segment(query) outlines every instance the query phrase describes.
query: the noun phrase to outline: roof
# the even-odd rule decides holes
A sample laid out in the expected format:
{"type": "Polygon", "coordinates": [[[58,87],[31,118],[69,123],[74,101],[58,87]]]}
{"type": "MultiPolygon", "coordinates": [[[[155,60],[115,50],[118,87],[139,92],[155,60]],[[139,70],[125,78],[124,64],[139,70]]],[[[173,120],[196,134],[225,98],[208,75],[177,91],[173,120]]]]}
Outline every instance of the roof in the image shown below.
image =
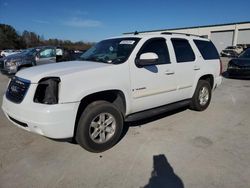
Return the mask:
{"type": "Polygon", "coordinates": [[[208,39],[198,35],[188,34],[184,33],[170,32],[153,33],[146,34],[144,33],[139,32],[135,32],[133,33],[129,33],[125,35],[119,36],[108,38],[108,39],[125,38],[147,38],[167,36],[173,36],[179,38],[177,37],[184,38],[188,38],[199,39],[197,38],[204,40],[208,40],[208,39]]]}
{"type": "MultiPolygon", "coordinates": [[[[245,21],[247,22],[236,22],[230,23],[218,24],[208,25],[196,26],[188,27],[174,28],[162,29],[156,30],[140,31],[136,31],[136,32],[141,33],[156,32],[162,32],[168,30],[168,31],[175,30],[191,29],[200,28],[210,27],[223,26],[233,25],[244,24],[250,24],[250,21],[245,21]]],[[[133,34],[134,32],[125,32],[127,33],[123,33],[126,34],[133,34]]]]}

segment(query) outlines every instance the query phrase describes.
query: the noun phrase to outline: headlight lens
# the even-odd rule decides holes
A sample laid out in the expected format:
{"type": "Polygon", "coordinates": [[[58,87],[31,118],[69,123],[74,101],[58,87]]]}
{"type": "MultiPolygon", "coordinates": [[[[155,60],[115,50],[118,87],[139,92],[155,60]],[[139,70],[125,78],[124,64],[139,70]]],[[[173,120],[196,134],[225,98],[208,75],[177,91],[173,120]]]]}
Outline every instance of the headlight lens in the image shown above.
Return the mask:
{"type": "Polygon", "coordinates": [[[6,64],[7,67],[11,67],[16,66],[16,62],[14,61],[7,61],[6,64]]]}
{"type": "Polygon", "coordinates": [[[60,78],[56,77],[47,77],[42,79],[41,79],[38,84],[35,94],[34,98],[34,102],[38,103],[47,104],[58,104],[58,100],[59,88],[60,78]]]}
{"type": "Polygon", "coordinates": [[[238,68],[235,64],[231,63],[228,64],[228,69],[238,69],[238,68]]]}

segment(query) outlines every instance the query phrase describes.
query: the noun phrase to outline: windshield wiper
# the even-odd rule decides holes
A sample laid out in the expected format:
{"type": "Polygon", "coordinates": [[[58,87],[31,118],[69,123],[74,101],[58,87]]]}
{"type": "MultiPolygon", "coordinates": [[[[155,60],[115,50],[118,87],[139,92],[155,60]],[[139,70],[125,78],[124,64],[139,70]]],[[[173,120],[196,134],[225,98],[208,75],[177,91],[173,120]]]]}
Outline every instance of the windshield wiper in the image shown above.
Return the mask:
{"type": "Polygon", "coordinates": [[[100,59],[96,57],[91,57],[87,58],[81,58],[81,60],[88,61],[93,61],[95,62],[108,63],[106,62],[105,61],[100,59]]]}

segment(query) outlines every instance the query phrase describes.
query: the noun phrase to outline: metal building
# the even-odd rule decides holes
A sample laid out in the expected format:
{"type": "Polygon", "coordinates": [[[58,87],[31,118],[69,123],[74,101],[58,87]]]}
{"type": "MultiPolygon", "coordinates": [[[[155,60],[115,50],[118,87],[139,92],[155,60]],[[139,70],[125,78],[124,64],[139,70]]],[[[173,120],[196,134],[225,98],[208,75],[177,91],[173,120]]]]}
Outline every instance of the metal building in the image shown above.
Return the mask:
{"type": "MultiPolygon", "coordinates": [[[[250,45],[250,22],[239,22],[237,23],[220,24],[214,25],[210,25],[191,27],[178,28],[170,29],[155,30],[149,31],[143,31],[138,33],[142,33],[149,34],[153,33],[170,32],[183,33],[199,35],[207,38],[212,40],[219,52],[220,52],[228,46],[235,46],[238,44],[246,44],[250,45]]],[[[126,33],[124,34],[128,34],[130,33],[126,33]]]]}

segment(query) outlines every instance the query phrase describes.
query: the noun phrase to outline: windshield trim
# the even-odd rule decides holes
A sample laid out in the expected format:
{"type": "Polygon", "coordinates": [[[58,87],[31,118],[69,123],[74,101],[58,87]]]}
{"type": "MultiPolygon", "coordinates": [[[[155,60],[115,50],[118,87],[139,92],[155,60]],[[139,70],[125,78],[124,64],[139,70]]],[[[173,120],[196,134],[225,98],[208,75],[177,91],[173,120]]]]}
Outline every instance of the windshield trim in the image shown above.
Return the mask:
{"type": "MultiPolygon", "coordinates": [[[[80,60],[83,61],[91,61],[101,63],[113,64],[113,65],[117,64],[121,64],[127,61],[131,55],[137,45],[141,39],[142,38],[136,37],[119,37],[115,38],[111,38],[103,40],[99,42],[95,45],[92,47],[82,55],[80,56],[80,60]],[[134,42],[130,52],[125,56],[124,56],[125,58],[121,61],[117,62],[118,58],[116,56],[116,58],[112,60],[113,59],[107,59],[105,62],[105,59],[102,59],[96,56],[91,57],[87,58],[83,56],[85,55],[86,57],[86,53],[91,51],[92,50],[99,44],[106,41],[111,41],[114,40],[118,40],[120,44],[121,41],[128,41],[133,40],[134,42]]],[[[124,45],[126,45],[125,43],[124,45]]],[[[129,45],[128,43],[127,45],[129,45]]],[[[108,57],[107,55],[106,57],[108,57]]]]}

